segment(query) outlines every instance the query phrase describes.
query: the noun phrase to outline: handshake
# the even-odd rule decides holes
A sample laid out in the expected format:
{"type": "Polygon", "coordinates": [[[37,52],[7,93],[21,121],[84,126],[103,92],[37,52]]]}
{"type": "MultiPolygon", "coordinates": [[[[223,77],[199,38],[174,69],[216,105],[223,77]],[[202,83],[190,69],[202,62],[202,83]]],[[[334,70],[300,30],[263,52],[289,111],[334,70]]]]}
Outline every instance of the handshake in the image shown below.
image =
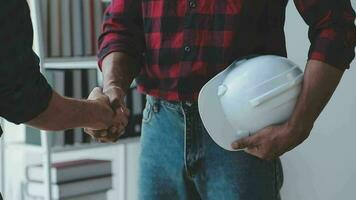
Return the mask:
{"type": "Polygon", "coordinates": [[[119,138],[124,132],[124,130],[128,123],[128,119],[130,114],[124,102],[125,92],[119,87],[112,86],[102,91],[102,89],[98,87],[94,88],[88,97],[88,101],[93,104],[94,109],[90,117],[93,119],[96,119],[95,122],[88,127],[84,128],[84,131],[95,139],[100,142],[116,142],[119,138]]]}

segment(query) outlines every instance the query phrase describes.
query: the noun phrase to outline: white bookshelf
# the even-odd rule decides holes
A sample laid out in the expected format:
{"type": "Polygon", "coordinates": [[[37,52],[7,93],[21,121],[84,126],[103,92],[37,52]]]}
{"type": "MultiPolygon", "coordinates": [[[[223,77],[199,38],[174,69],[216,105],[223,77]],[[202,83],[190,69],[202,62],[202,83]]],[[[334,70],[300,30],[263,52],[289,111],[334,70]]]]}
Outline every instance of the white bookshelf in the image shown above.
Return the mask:
{"type": "MultiPolygon", "coordinates": [[[[125,163],[127,158],[126,145],[133,143],[138,143],[139,137],[121,139],[116,143],[107,144],[97,143],[88,143],[71,145],[59,147],[51,147],[49,133],[45,131],[41,131],[41,146],[28,144],[23,141],[19,142],[13,142],[1,143],[0,159],[4,148],[9,149],[13,148],[25,152],[35,153],[41,156],[43,165],[45,170],[43,172],[45,176],[44,185],[47,191],[44,195],[44,200],[52,200],[51,180],[50,171],[50,166],[52,162],[52,157],[58,154],[64,154],[70,152],[77,152],[85,150],[98,149],[98,150],[113,149],[109,147],[122,146],[117,156],[120,156],[120,174],[126,174],[126,168],[125,163]]],[[[44,35],[41,21],[42,17],[39,0],[29,0],[28,2],[31,9],[31,14],[34,30],[34,49],[41,61],[40,65],[42,74],[46,74],[46,70],[62,70],[85,69],[98,69],[96,56],[76,57],[61,57],[49,58],[44,56],[44,35]]],[[[125,184],[123,184],[125,176],[119,177],[120,186],[116,189],[120,195],[119,199],[125,199],[125,184]]],[[[100,85],[102,79],[101,74],[97,70],[98,84],[100,85]]],[[[21,128],[17,134],[26,134],[26,128],[21,128]]],[[[110,2],[110,0],[101,0],[104,2],[110,2]]],[[[1,173],[4,168],[0,166],[1,173]]],[[[4,185],[0,183],[2,190],[4,185]]],[[[2,161],[0,165],[4,165],[2,161]]],[[[1,183],[3,183],[2,179],[1,183]]]]}
{"type": "Polygon", "coordinates": [[[91,56],[89,57],[73,57],[53,58],[45,58],[43,62],[43,67],[45,70],[52,69],[62,69],[66,70],[75,69],[98,69],[97,62],[97,60],[95,56],[91,56]]]}

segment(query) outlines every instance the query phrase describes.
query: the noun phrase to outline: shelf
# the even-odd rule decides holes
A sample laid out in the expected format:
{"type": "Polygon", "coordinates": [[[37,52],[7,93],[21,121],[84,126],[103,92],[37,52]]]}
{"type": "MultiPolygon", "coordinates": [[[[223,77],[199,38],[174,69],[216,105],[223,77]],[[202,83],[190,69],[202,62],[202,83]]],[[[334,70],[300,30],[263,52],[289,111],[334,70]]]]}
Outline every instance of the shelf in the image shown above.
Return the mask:
{"type": "Polygon", "coordinates": [[[71,57],[51,58],[45,58],[44,61],[43,65],[44,69],[98,69],[97,60],[95,56],[90,56],[92,57],[71,57]]]}
{"type": "MultiPolygon", "coordinates": [[[[130,143],[139,142],[139,137],[134,137],[130,138],[126,138],[122,139],[115,143],[95,143],[79,144],[71,145],[60,147],[52,147],[51,149],[51,153],[62,153],[72,151],[86,150],[90,149],[99,148],[110,147],[116,145],[128,144],[130,143]]],[[[24,143],[9,143],[8,142],[7,147],[14,148],[12,147],[21,148],[24,150],[36,153],[43,153],[43,150],[41,146],[36,145],[32,145],[24,143]]]]}

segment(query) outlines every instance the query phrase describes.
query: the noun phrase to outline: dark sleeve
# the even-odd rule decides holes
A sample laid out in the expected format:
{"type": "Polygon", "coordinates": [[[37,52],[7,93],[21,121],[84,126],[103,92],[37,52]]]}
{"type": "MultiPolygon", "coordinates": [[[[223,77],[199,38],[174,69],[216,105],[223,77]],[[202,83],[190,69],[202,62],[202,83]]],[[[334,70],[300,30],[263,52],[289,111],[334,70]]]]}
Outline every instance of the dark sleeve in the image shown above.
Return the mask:
{"type": "Polygon", "coordinates": [[[309,37],[311,44],[309,52],[309,59],[313,59],[321,61],[343,70],[348,69],[355,55],[354,49],[356,44],[356,28],[354,23],[356,15],[351,5],[350,0],[294,0],[295,4],[303,18],[309,26],[309,37]]]}
{"type": "Polygon", "coordinates": [[[47,108],[52,94],[52,89],[40,71],[39,64],[39,59],[32,49],[33,33],[29,10],[28,6],[25,0],[13,0],[5,2],[0,9],[0,96],[0,116],[10,121],[18,124],[29,121],[37,116],[47,108]]]}

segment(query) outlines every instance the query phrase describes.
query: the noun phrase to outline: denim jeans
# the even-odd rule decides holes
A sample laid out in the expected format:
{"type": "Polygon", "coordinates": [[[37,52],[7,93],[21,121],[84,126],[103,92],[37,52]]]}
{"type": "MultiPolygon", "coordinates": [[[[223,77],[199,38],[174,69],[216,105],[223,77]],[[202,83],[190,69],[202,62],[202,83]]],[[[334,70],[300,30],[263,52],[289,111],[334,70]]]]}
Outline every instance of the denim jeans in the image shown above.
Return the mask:
{"type": "Polygon", "coordinates": [[[280,160],[265,161],[241,151],[235,152],[231,152],[223,149],[213,142],[204,127],[201,121],[196,103],[182,102],[171,102],[147,96],[147,101],[143,116],[139,173],[139,200],[183,200],[188,199],[194,200],[198,199],[209,200],[280,200],[279,192],[283,181],[282,168],[280,160]]]}

